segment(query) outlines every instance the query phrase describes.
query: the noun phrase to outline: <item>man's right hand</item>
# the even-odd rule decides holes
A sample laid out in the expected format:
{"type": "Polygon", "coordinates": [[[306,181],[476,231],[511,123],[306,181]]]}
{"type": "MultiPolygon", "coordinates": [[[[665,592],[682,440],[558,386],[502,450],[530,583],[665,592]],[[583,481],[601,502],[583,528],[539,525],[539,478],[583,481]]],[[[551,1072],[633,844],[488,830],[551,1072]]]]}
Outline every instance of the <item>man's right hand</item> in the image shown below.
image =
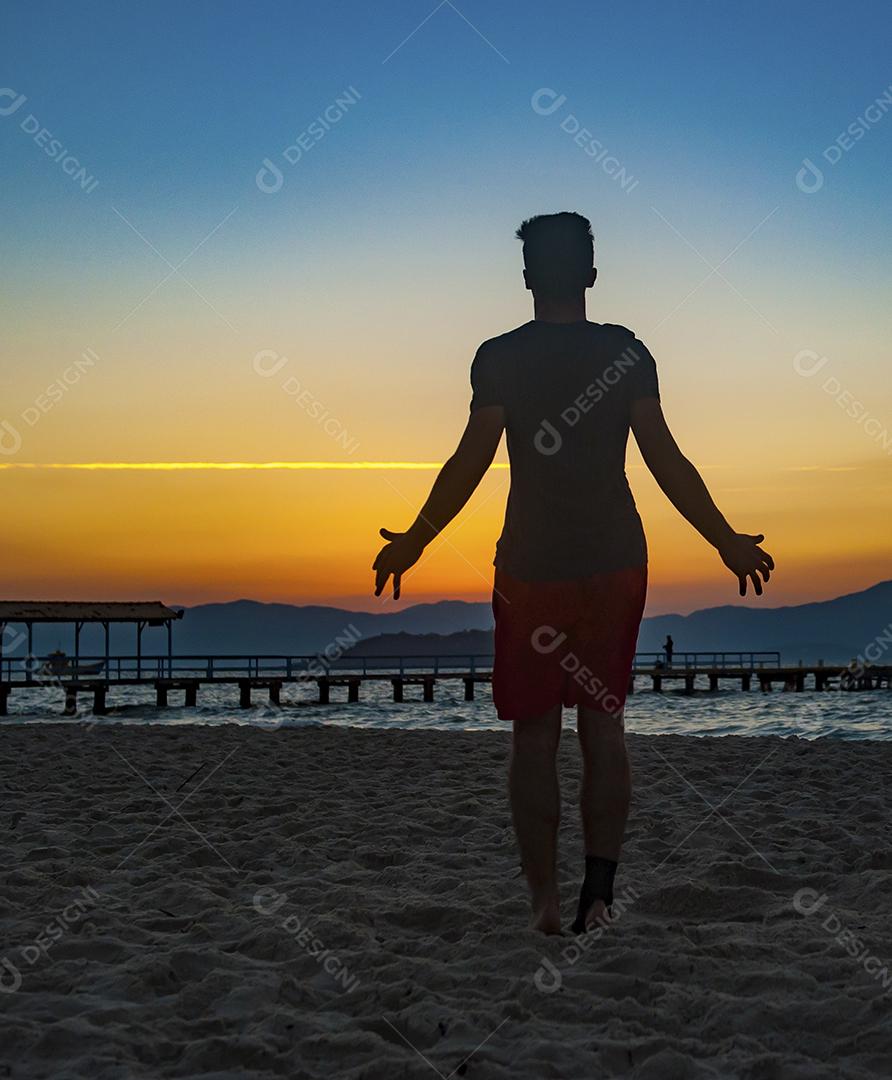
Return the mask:
{"type": "Polygon", "coordinates": [[[723,562],[738,579],[740,596],[746,596],[747,580],[751,581],[756,595],[762,595],[763,589],[759,574],[767,584],[774,567],[774,561],[770,554],[765,551],[759,546],[764,539],[764,534],[754,535],[735,533],[724,543],[718,549],[723,562]]]}
{"type": "Polygon", "coordinates": [[[382,528],[379,534],[388,542],[380,551],[371,568],[376,572],[375,587],[375,596],[380,596],[386,586],[389,576],[393,574],[393,599],[400,599],[401,575],[419,560],[425,546],[413,536],[411,532],[398,533],[382,528]]]}

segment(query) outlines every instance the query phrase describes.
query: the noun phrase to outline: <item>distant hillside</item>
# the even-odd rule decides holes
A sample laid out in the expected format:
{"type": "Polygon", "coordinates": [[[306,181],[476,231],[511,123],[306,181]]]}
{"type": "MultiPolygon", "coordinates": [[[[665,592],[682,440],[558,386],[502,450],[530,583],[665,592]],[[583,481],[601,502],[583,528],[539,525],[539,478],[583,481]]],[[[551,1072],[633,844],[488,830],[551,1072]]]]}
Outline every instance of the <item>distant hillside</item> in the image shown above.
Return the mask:
{"type": "MultiPolygon", "coordinates": [[[[861,654],[868,645],[883,635],[892,639],[892,581],[885,581],[866,590],[825,601],[793,606],[754,608],[729,605],[701,610],[690,614],[657,616],[644,621],[639,639],[639,650],[648,651],[659,650],[667,633],[672,635],[677,650],[727,650],[771,649],[780,651],[787,662],[814,662],[820,659],[830,662],[845,662],[861,654]]],[[[880,648],[886,650],[886,662],[892,662],[892,649],[888,640],[880,648]]]]}
{"type": "Polygon", "coordinates": [[[432,655],[447,656],[470,655],[491,655],[493,651],[493,630],[466,630],[447,635],[398,633],[378,635],[362,641],[344,656],[413,656],[432,655]]]}
{"type": "MultiPolygon", "coordinates": [[[[886,634],[886,644],[880,641],[879,648],[889,650],[886,661],[892,664],[892,580],[860,592],[823,602],[772,608],[753,608],[729,605],[701,610],[687,615],[671,614],[644,619],[639,637],[638,650],[659,651],[668,633],[672,635],[677,651],[711,651],[766,650],[779,651],[785,661],[794,663],[801,659],[805,662],[844,662],[862,653],[870,643],[886,634]]],[[[454,655],[492,652],[492,633],[478,629],[450,634],[386,634],[364,640],[352,650],[353,655],[420,654],[454,655]]]]}
{"type": "MultiPolygon", "coordinates": [[[[418,634],[433,632],[446,633],[468,629],[486,629],[492,626],[491,604],[450,601],[415,605],[387,613],[359,612],[318,605],[303,606],[240,600],[186,608],[182,620],[173,625],[174,651],[180,655],[231,654],[314,655],[332,645],[346,647],[369,636],[395,632],[418,634]]],[[[34,627],[34,651],[42,655],[57,647],[73,652],[73,628],[67,625],[34,627]]],[[[111,648],[113,653],[135,655],[135,629],[131,626],[111,626],[111,648]]],[[[81,655],[101,655],[105,648],[102,628],[85,626],[81,638],[81,655]]],[[[167,641],[164,629],[145,628],[142,639],[144,656],[166,652],[167,641]]],[[[8,633],[4,642],[5,655],[22,655],[25,646],[8,633]]]]}
{"type": "MultiPolygon", "coordinates": [[[[313,655],[334,644],[358,654],[377,655],[384,653],[491,653],[492,614],[490,604],[455,601],[413,605],[400,611],[358,612],[318,605],[300,606],[241,600],[190,607],[173,629],[176,654],[222,654],[313,655]]],[[[677,650],[779,650],[786,661],[848,661],[892,627],[892,580],[860,592],[821,602],[793,606],[756,608],[730,605],[705,609],[686,615],[671,614],[645,619],[637,645],[641,651],[658,651],[667,633],[672,635],[677,650]]],[[[72,652],[73,630],[70,626],[35,627],[35,650],[42,654],[58,646],[72,652]]],[[[135,633],[132,627],[112,628],[112,652],[134,654],[135,633]]],[[[101,630],[86,626],[82,635],[81,655],[100,655],[104,647],[101,630]]],[[[145,656],[166,651],[165,632],[147,627],[142,637],[145,656]]],[[[4,643],[6,655],[22,654],[23,647],[9,631],[4,643]]]]}

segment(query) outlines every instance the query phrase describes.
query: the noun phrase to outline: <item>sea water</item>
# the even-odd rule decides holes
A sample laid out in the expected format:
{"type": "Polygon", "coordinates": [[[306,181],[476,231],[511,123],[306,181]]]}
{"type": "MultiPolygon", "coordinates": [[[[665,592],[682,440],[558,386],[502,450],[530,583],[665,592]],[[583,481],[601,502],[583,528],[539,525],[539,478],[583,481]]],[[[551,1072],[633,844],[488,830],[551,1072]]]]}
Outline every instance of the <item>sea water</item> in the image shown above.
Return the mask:
{"type": "MultiPolygon", "coordinates": [[[[266,690],[253,690],[254,705],[247,709],[239,709],[237,685],[201,686],[196,708],[183,707],[183,691],[169,691],[169,707],[156,708],[152,686],[108,688],[108,716],[92,716],[92,693],[79,695],[77,717],[63,716],[63,692],[57,687],[12,690],[8,701],[9,714],[0,724],[63,722],[67,724],[190,725],[240,724],[265,728],[322,724],[373,729],[508,730],[510,725],[497,719],[488,684],[477,684],[475,701],[465,702],[460,679],[437,682],[434,703],[423,703],[421,686],[406,685],[404,703],[393,703],[390,682],[363,682],[358,703],[346,704],[346,687],[331,687],[332,704],[318,705],[315,682],[283,685],[280,708],[269,704],[266,690]]],[[[734,735],[775,735],[805,738],[892,739],[892,691],[783,691],[778,687],[769,692],[728,689],[712,692],[702,688],[687,696],[680,689],[657,693],[641,688],[626,701],[626,729],[631,733],[715,736],[734,735]]],[[[574,711],[566,710],[565,724],[574,726],[574,711]]]]}

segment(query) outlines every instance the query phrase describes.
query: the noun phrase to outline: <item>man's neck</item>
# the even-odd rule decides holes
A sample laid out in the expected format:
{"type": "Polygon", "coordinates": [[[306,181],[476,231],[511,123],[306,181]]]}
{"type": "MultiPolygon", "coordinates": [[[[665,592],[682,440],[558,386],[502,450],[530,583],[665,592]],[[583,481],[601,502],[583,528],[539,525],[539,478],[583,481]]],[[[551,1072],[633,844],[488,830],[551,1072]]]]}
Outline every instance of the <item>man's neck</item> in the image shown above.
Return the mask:
{"type": "Polygon", "coordinates": [[[534,296],[534,318],[539,321],[543,321],[555,323],[571,323],[585,321],[586,316],[585,296],[583,292],[579,297],[568,299],[556,299],[534,296]]]}

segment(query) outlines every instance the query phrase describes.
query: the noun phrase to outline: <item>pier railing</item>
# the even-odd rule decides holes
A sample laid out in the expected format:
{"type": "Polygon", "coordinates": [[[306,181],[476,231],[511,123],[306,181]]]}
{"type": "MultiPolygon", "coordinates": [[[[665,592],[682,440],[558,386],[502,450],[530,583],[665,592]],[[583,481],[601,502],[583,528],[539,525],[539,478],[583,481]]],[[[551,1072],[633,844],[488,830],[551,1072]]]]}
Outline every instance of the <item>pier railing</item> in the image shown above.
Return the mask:
{"type": "MultiPolygon", "coordinates": [[[[55,657],[49,665],[43,660],[8,657],[0,659],[0,717],[6,716],[9,696],[15,688],[56,687],[65,694],[65,715],[78,716],[78,696],[85,693],[93,696],[92,712],[97,716],[109,712],[108,693],[114,686],[154,686],[156,707],[168,706],[171,691],[184,694],[184,708],[196,707],[201,686],[237,683],[239,708],[250,708],[254,691],[266,691],[271,705],[279,707],[284,686],[312,682],[319,705],[330,705],[332,689],[345,693],[348,704],[360,701],[360,687],[367,682],[391,682],[394,702],[403,703],[405,688],[421,687],[423,702],[433,702],[437,682],[458,680],[464,684],[464,701],[474,701],[475,687],[492,679],[492,654],[344,656],[229,655],[55,657]]],[[[720,683],[737,682],[745,692],[755,686],[767,693],[778,682],[787,690],[804,691],[807,678],[817,692],[830,689],[853,690],[892,689],[892,666],[854,668],[850,665],[801,664],[782,666],[778,651],[676,652],[670,659],[665,652],[643,652],[636,654],[627,693],[635,693],[636,676],[649,680],[655,693],[682,683],[684,693],[692,695],[705,680],[711,693],[719,690],[720,683]]]]}
{"type": "MultiPolygon", "coordinates": [[[[67,657],[68,667],[47,667],[43,658],[3,657],[0,663],[0,682],[11,684],[34,684],[96,681],[128,683],[162,679],[197,678],[203,681],[236,681],[242,679],[279,679],[297,681],[341,674],[402,676],[422,672],[434,675],[488,673],[492,670],[493,654],[444,655],[440,654],[328,657],[317,655],[288,655],[203,654],[170,656],[124,655],[67,657]]],[[[633,672],[701,670],[756,670],[780,667],[780,653],[775,651],[675,652],[670,662],[664,652],[640,652],[635,655],[633,672]]]]}

